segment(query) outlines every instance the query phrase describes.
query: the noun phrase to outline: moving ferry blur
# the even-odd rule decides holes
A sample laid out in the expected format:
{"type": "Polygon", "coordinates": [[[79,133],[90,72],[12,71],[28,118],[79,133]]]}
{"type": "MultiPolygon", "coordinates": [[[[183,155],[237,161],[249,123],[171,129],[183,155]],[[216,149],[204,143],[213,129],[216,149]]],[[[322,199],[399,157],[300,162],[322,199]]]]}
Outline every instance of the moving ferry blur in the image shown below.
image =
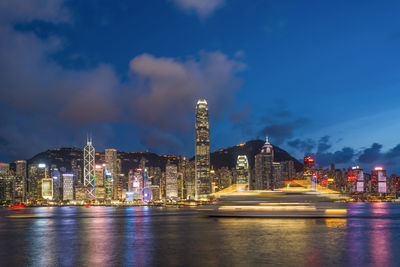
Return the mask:
{"type": "Polygon", "coordinates": [[[276,191],[247,191],[217,195],[215,204],[207,207],[209,216],[220,217],[293,217],[297,218],[308,217],[314,218],[325,217],[347,217],[347,211],[345,202],[347,198],[342,195],[330,193],[316,192],[309,189],[283,189],[276,191]]]}

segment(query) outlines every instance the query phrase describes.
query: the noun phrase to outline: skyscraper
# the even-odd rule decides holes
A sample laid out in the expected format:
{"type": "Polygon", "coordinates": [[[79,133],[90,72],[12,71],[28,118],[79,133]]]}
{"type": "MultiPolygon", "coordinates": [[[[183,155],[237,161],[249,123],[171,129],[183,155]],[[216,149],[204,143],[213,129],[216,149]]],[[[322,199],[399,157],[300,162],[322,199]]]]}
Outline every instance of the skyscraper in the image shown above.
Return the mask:
{"type": "Polygon", "coordinates": [[[92,140],[88,139],[86,145],[84,149],[84,184],[87,196],[90,199],[95,199],[95,150],[92,144],[92,140]]]}
{"type": "Polygon", "coordinates": [[[249,167],[248,160],[246,155],[238,155],[237,159],[236,168],[237,177],[236,178],[236,184],[245,185],[249,186],[249,167]]]}
{"type": "Polygon", "coordinates": [[[166,199],[176,199],[178,196],[178,180],[177,182],[178,176],[177,167],[175,164],[171,164],[169,162],[166,166],[166,199]]]}
{"type": "Polygon", "coordinates": [[[74,189],[73,178],[73,174],[68,174],[64,173],[63,175],[62,173],[63,179],[63,200],[66,201],[73,200],[74,198],[74,189]]]}
{"type": "Polygon", "coordinates": [[[208,106],[206,100],[198,100],[196,108],[195,129],[195,199],[203,198],[207,197],[207,195],[211,193],[210,166],[210,140],[209,121],[208,106]]]}
{"type": "Polygon", "coordinates": [[[273,179],[273,167],[274,153],[273,146],[269,143],[268,136],[264,145],[262,148],[260,153],[255,156],[255,165],[256,185],[256,189],[261,190],[265,190],[272,189],[275,187],[273,179]]]}
{"type": "MultiPolygon", "coordinates": [[[[112,198],[116,200],[117,198],[118,200],[118,183],[119,185],[118,177],[117,154],[117,150],[115,149],[106,149],[105,152],[106,173],[107,176],[107,171],[110,175],[111,173],[112,185],[112,198]]],[[[107,184],[106,186],[106,195],[107,193],[107,184]]]]}

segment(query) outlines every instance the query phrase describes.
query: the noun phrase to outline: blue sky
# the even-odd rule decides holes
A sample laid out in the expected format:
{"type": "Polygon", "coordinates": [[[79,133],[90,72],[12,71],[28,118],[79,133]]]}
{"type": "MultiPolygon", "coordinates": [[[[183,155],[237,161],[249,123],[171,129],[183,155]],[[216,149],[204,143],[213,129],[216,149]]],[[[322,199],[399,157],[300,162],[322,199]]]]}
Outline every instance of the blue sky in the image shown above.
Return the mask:
{"type": "Polygon", "coordinates": [[[271,141],[299,158],[306,153],[314,153],[322,166],[332,161],[343,167],[357,163],[370,169],[374,164],[386,164],[388,169],[398,171],[396,149],[400,127],[399,113],[400,57],[400,20],[397,15],[400,5],[397,1],[386,1],[385,5],[372,1],[268,1],[210,0],[109,1],[10,1],[0,3],[0,69],[1,114],[4,119],[0,129],[0,160],[8,161],[29,157],[45,149],[63,146],[83,146],[87,132],[92,133],[97,150],[112,147],[127,151],[142,151],[146,149],[159,153],[193,155],[193,141],[194,109],[197,98],[207,98],[210,108],[212,150],[271,135],[271,141]]]}

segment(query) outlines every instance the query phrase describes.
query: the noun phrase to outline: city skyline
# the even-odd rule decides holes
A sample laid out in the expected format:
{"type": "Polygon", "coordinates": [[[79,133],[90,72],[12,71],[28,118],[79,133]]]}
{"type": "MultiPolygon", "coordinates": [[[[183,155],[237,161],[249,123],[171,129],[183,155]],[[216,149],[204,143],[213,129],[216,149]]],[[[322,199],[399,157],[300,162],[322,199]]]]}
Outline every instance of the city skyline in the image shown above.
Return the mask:
{"type": "Polygon", "coordinates": [[[371,168],[379,163],[399,173],[397,163],[400,158],[400,148],[396,133],[400,125],[395,119],[398,110],[395,98],[386,98],[380,107],[372,110],[374,96],[396,95],[398,79],[394,71],[399,68],[397,48],[398,40],[397,17],[393,12],[400,4],[394,1],[385,6],[369,3],[358,6],[348,5],[343,1],[336,2],[337,12],[342,16],[339,22],[328,3],[314,3],[309,10],[295,1],[290,5],[272,2],[258,1],[251,5],[234,1],[217,1],[219,4],[200,6],[179,1],[161,1],[156,7],[146,3],[121,2],[111,6],[105,2],[95,8],[78,1],[43,3],[45,12],[38,12],[43,7],[34,2],[4,3],[2,7],[1,38],[1,67],[7,71],[0,84],[3,121],[0,131],[0,161],[9,162],[30,157],[47,149],[61,147],[82,147],[84,134],[91,132],[99,150],[111,147],[126,151],[144,151],[148,149],[156,153],[193,156],[193,107],[199,98],[206,98],[210,105],[211,151],[270,135],[274,143],[299,159],[307,152],[313,154],[324,167],[333,162],[340,166],[365,165],[371,168]],[[149,21],[154,13],[159,15],[157,19],[149,21]],[[176,25],[181,25],[181,32],[175,32],[176,25]],[[361,30],[369,24],[371,31],[361,30]],[[309,15],[306,20],[302,15],[309,11],[309,15]]]}

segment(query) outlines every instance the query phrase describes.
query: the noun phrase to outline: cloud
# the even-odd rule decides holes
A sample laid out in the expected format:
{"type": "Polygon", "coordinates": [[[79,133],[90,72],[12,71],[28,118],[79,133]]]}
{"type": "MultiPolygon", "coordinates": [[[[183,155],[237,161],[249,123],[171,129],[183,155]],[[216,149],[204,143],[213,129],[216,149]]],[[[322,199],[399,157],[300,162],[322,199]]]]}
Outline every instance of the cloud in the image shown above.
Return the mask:
{"type": "Polygon", "coordinates": [[[322,137],[321,137],[318,143],[317,152],[320,153],[326,152],[328,150],[333,146],[329,143],[330,139],[330,136],[324,136],[322,137]]]}
{"type": "Polygon", "coordinates": [[[163,131],[170,131],[178,129],[182,132],[189,132],[193,127],[193,120],[192,116],[197,99],[204,98],[208,101],[211,117],[213,119],[217,118],[225,112],[227,106],[233,104],[235,93],[241,85],[241,81],[236,75],[244,70],[246,66],[240,62],[229,58],[221,52],[206,52],[202,51],[197,58],[192,57],[185,60],[181,60],[173,58],[157,57],[147,54],[140,55],[131,60],[130,65],[131,71],[139,77],[140,91],[134,91],[135,95],[132,95],[132,101],[131,108],[136,120],[143,124],[156,126],[163,131]]]}
{"type": "Polygon", "coordinates": [[[358,161],[361,163],[372,163],[378,161],[382,158],[383,155],[381,153],[382,145],[377,143],[373,143],[371,147],[363,150],[359,156],[358,161]]]}
{"type": "Polygon", "coordinates": [[[64,50],[65,41],[62,37],[52,34],[39,37],[31,31],[19,31],[15,25],[40,21],[51,23],[73,23],[72,16],[62,1],[34,1],[1,1],[0,6],[0,47],[0,111],[8,117],[0,125],[0,155],[15,159],[26,158],[45,149],[62,145],[68,146],[75,145],[81,146],[87,132],[93,133],[97,149],[114,136],[113,125],[117,123],[125,123],[137,131],[136,135],[146,147],[168,151],[178,148],[175,152],[184,152],[192,140],[194,107],[198,98],[208,99],[212,121],[220,118],[224,113],[227,106],[233,104],[235,94],[243,82],[237,75],[246,69],[245,64],[219,51],[213,52],[201,51],[198,55],[185,58],[174,58],[158,57],[148,54],[142,54],[133,58],[130,63],[130,76],[122,80],[111,65],[101,63],[96,66],[77,69],[66,68],[58,63],[52,56],[64,50]]]}
{"type": "Polygon", "coordinates": [[[306,118],[302,117],[295,117],[292,113],[287,110],[283,109],[284,110],[273,110],[267,113],[262,119],[261,123],[265,125],[259,132],[259,135],[266,136],[270,136],[273,142],[278,145],[289,139],[293,138],[295,131],[303,127],[310,121],[306,118]]]}
{"type": "Polygon", "coordinates": [[[198,16],[203,18],[208,16],[212,14],[216,9],[220,8],[225,4],[225,0],[170,0],[172,1],[181,9],[189,13],[191,12],[195,12],[198,16]]]}
{"type": "Polygon", "coordinates": [[[306,154],[311,152],[315,147],[316,145],[314,140],[310,139],[302,140],[298,138],[287,142],[287,144],[291,147],[296,149],[301,152],[306,154]]]}
{"type": "Polygon", "coordinates": [[[2,0],[0,3],[0,23],[13,23],[30,22],[36,20],[55,23],[71,22],[71,15],[67,8],[64,5],[65,0],[53,0],[49,1],[37,0],[2,0]]]}

